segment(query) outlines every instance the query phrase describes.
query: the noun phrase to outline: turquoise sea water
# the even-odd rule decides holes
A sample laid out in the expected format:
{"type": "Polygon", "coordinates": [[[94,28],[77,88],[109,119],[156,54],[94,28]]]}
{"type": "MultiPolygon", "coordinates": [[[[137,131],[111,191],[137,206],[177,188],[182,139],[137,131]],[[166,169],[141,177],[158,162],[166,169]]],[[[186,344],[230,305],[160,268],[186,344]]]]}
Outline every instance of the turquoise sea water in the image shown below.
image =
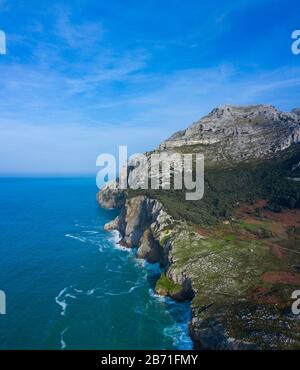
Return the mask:
{"type": "Polygon", "coordinates": [[[6,293],[7,307],[7,315],[0,315],[0,349],[185,349],[189,349],[192,345],[187,333],[188,322],[190,318],[190,309],[188,304],[178,304],[169,299],[160,298],[153,293],[153,286],[159,274],[159,266],[146,264],[142,261],[135,258],[134,252],[118,248],[116,243],[118,235],[103,231],[103,224],[116,216],[116,212],[100,209],[95,201],[96,187],[94,178],[41,178],[0,178],[0,289],[6,293]]]}

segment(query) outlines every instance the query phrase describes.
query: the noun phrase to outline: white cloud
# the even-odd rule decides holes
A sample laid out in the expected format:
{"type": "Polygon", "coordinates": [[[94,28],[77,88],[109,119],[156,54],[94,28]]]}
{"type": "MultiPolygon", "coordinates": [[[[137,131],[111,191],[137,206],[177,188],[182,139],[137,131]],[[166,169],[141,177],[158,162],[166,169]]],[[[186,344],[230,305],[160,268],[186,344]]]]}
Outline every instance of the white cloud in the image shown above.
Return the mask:
{"type": "Polygon", "coordinates": [[[97,22],[88,22],[76,24],[71,21],[71,12],[65,9],[59,9],[57,16],[57,21],[55,27],[56,34],[70,47],[76,49],[89,49],[94,47],[96,43],[98,43],[102,40],[103,34],[105,31],[101,23],[97,22]]]}

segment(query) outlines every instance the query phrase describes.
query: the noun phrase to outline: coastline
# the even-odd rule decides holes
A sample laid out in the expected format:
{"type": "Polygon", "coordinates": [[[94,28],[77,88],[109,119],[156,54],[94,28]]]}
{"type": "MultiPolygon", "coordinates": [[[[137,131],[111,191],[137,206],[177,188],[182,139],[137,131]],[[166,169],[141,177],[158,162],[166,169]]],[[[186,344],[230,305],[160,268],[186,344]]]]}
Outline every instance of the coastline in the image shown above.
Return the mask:
{"type": "MultiPolygon", "coordinates": [[[[186,317],[189,317],[186,330],[192,344],[191,349],[196,348],[190,331],[191,329],[193,314],[191,303],[194,293],[192,289],[190,279],[181,272],[176,273],[176,270],[172,270],[172,257],[171,252],[172,248],[171,235],[175,236],[178,232],[177,228],[171,230],[170,227],[176,223],[166,211],[159,201],[143,196],[138,196],[126,201],[121,207],[114,207],[119,209],[119,214],[116,218],[104,225],[105,230],[112,233],[119,232],[114,237],[116,247],[123,250],[134,251],[137,262],[144,268],[156,268],[153,266],[160,266],[158,275],[152,294],[157,298],[161,300],[170,300],[175,304],[188,304],[190,312],[186,317]]],[[[105,207],[105,203],[99,200],[99,195],[97,199],[101,207],[106,208],[112,208],[111,203],[116,205],[115,196],[119,198],[119,194],[115,193],[112,196],[111,192],[110,195],[106,194],[104,198],[109,199],[109,207],[105,207]]],[[[177,227],[182,227],[186,228],[188,225],[178,225],[177,227]]]]}
{"type": "MultiPolygon", "coordinates": [[[[165,308],[172,316],[174,310],[176,314],[179,308],[181,318],[175,322],[173,326],[164,327],[164,335],[171,338],[174,344],[178,350],[192,350],[194,347],[194,343],[190,335],[189,330],[192,318],[191,300],[187,300],[183,301],[177,300],[173,297],[156,293],[155,284],[149,288],[149,295],[159,301],[166,306],[165,308]]],[[[156,282],[158,281],[161,275],[165,273],[166,269],[160,266],[158,262],[148,262],[145,258],[137,257],[137,248],[129,248],[121,244],[122,239],[122,235],[119,230],[115,229],[116,230],[106,230],[111,233],[116,248],[129,253],[133,253],[135,257],[135,264],[151,274],[157,275],[156,282]]]]}

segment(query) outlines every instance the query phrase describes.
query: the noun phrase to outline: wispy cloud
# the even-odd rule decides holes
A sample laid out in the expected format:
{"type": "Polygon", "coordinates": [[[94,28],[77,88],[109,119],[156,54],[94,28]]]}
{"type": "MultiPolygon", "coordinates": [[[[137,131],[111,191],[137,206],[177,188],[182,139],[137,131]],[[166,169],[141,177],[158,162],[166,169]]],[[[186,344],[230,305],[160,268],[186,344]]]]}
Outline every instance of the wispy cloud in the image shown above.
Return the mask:
{"type": "Polygon", "coordinates": [[[85,67],[80,76],[76,78],[68,78],[67,81],[69,88],[68,93],[74,94],[79,93],[86,93],[102,87],[103,83],[109,83],[133,80],[134,78],[134,74],[144,69],[146,65],[147,56],[143,52],[137,51],[133,51],[130,53],[126,53],[125,55],[119,54],[114,55],[110,53],[110,56],[100,55],[97,57],[98,63],[94,62],[92,66],[88,64],[88,68],[85,67]]]}
{"type": "Polygon", "coordinates": [[[57,20],[55,26],[55,31],[58,37],[60,37],[70,48],[79,49],[89,49],[95,47],[95,44],[101,42],[105,30],[100,22],[88,22],[74,23],[71,19],[72,15],[71,11],[64,8],[59,8],[57,12],[57,20]]]}
{"type": "MultiPolygon", "coordinates": [[[[224,25],[212,30],[210,24],[229,23],[236,8],[223,7],[202,18],[204,22],[190,31],[188,22],[182,25],[183,32],[173,33],[173,29],[167,27],[157,30],[155,18],[150,32],[141,32],[123,35],[120,28],[114,29],[100,17],[81,17],[76,6],[68,8],[54,6],[49,13],[52,19],[45,19],[40,15],[24,26],[24,32],[17,31],[9,36],[11,50],[19,50],[18,54],[11,53],[0,61],[0,83],[0,172],[4,170],[23,171],[24,164],[36,172],[74,171],[81,172],[93,170],[95,157],[102,151],[114,151],[119,144],[128,144],[132,152],[148,150],[156,146],[174,132],[187,126],[217,106],[225,103],[238,104],[271,103],[282,109],[290,109],[299,103],[300,68],[282,64],[267,66],[247,60],[237,62],[220,58],[203,60],[203,54],[214,47],[217,51],[219,44],[212,47],[210,43],[223,41],[218,38],[224,25]]],[[[110,25],[115,28],[122,21],[122,17],[110,25]]],[[[181,17],[175,17],[176,27],[181,17]]],[[[144,27],[140,21],[138,30],[144,27]]],[[[133,20],[140,19],[138,13],[133,20]]],[[[0,6],[6,3],[0,0],[0,6]]],[[[124,13],[128,9],[123,5],[124,13]]],[[[128,13],[132,18],[132,9],[128,13]]]]}

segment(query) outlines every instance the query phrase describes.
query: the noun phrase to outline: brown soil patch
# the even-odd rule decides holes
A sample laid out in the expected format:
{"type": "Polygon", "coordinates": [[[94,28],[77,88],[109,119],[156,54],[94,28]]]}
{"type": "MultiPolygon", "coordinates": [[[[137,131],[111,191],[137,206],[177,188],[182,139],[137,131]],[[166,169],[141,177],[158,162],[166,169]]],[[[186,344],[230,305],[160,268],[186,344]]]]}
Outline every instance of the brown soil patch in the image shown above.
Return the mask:
{"type": "Polygon", "coordinates": [[[237,215],[251,214],[254,213],[257,208],[263,208],[267,206],[268,204],[268,202],[267,201],[263,199],[259,199],[254,203],[253,204],[245,203],[240,204],[240,205],[237,210],[237,215]]]}
{"type": "Polygon", "coordinates": [[[261,199],[252,204],[244,203],[239,206],[236,212],[237,216],[245,220],[248,220],[254,223],[255,221],[254,212],[255,214],[255,209],[260,208],[262,209],[262,218],[266,218],[266,219],[280,224],[286,227],[300,226],[300,209],[290,209],[284,210],[280,212],[272,212],[264,209],[268,204],[266,200],[261,199]]]}
{"type": "Polygon", "coordinates": [[[285,257],[286,256],[284,251],[281,247],[277,245],[272,243],[268,243],[273,254],[280,259],[283,260],[285,257]]]}
{"type": "Polygon", "coordinates": [[[273,293],[270,289],[263,287],[259,287],[255,289],[252,294],[251,297],[255,302],[262,304],[280,304],[281,302],[281,300],[279,296],[273,293]]]}
{"type": "Polygon", "coordinates": [[[275,222],[279,223],[285,226],[286,227],[295,227],[300,226],[300,209],[293,209],[291,210],[285,210],[279,213],[275,213],[270,211],[263,211],[263,215],[268,219],[275,222]]]}
{"type": "Polygon", "coordinates": [[[200,227],[197,227],[195,231],[201,236],[207,237],[212,235],[212,231],[211,230],[200,227]]]}
{"type": "Polygon", "coordinates": [[[292,285],[300,285],[300,274],[290,272],[280,271],[276,271],[272,272],[267,272],[262,274],[261,277],[264,282],[273,283],[285,284],[292,285]]]}

